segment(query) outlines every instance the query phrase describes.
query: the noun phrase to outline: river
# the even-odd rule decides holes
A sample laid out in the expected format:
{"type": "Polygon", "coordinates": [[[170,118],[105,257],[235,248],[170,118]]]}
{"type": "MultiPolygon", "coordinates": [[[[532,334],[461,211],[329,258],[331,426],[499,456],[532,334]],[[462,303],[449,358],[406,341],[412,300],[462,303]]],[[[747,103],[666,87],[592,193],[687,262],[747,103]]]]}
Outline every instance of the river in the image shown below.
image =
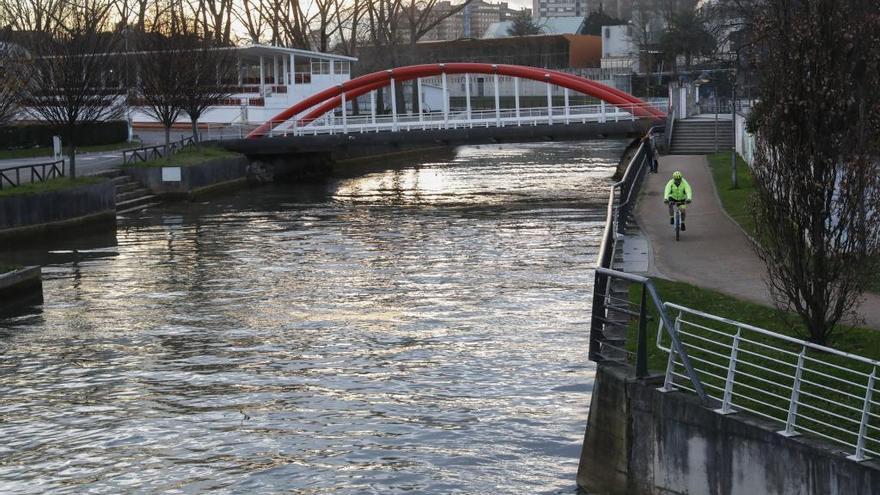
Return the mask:
{"type": "Polygon", "coordinates": [[[459,147],[454,153],[429,152],[415,164],[376,163],[320,184],[263,186],[195,203],[173,203],[120,223],[114,241],[103,236],[72,248],[18,252],[19,261],[43,264],[45,304],[0,317],[0,493],[190,493],[213,490],[217,493],[574,493],[576,468],[590,401],[595,366],[587,360],[590,293],[610,178],[626,142],[594,142],[459,147]]]}

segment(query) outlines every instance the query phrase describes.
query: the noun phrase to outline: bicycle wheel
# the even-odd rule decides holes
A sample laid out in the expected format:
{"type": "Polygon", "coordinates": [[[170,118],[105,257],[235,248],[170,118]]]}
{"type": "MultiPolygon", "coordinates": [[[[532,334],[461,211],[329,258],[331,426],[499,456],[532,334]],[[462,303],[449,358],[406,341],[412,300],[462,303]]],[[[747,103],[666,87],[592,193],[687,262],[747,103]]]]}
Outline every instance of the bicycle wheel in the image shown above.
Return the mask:
{"type": "Polygon", "coordinates": [[[680,211],[676,207],[674,224],[675,236],[676,241],[680,241],[680,234],[681,218],[680,211]]]}

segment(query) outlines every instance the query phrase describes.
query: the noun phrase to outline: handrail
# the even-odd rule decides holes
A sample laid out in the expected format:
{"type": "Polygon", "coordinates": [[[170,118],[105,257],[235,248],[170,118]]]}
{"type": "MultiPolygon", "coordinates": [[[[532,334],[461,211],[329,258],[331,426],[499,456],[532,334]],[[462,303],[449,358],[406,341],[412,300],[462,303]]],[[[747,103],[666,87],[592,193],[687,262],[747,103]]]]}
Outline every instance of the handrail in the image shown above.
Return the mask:
{"type": "MultiPolygon", "coordinates": [[[[700,380],[666,312],[665,307],[650,279],[641,276],[613,270],[614,253],[617,235],[624,232],[647,165],[653,158],[651,144],[643,140],[629,162],[621,180],[613,184],[610,190],[604,231],[600,246],[594,280],[589,357],[594,361],[610,359],[602,351],[606,347],[617,353],[621,351],[620,346],[611,343],[619,340],[605,335],[609,327],[628,325],[628,321],[620,322],[610,320],[612,314],[639,315],[636,360],[636,377],[643,378],[647,376],[647,340],[645,327],[647,318],[647,298],[650,297],[672,341],[675,351],[680,357],[695,392],[704,402],[707,396],[700,380]],[[611,296],[611,278],[642,285],[642,300],[638,312],[608,302],[621,299],[611,296]]],[[[652,127],[649,132],[660,132],[662,128],[652,127]]]]}
{"type": "Polygon", "coordinates": [[[355,115],[328,112],[321,117],[307,120],[294,118],[274,126],[265,132],[266,136],[293,135],[344,134],[372,132],[404,131],[482,127],[499,127],[546,124],[553,125],[575,123],[601,123],[642,120],[637,110],[650,107],[655,108],[663,105],[639,104],[602,105],[598,104],[564,106],[484,109],[450,109],[446,112],[435,111],[410,114],[382,114],[362,113],[355,115]]]}
{"type": "MultiPolygon", "coordinates": [[[[661,300],[655,286],[650,278],[606,268],[599,267],[595,270],[597,274],[642,285],[647,291],[661,319],[661,324],[665,328],[674,348],[686,370],[697,395],[704,401],[707,397],[704,388],[678,335],[677,329],[672,323],[665,309],[666,304],[661,300]]],[[[643,362],[637,364],[637,368],[647,369],[647,338],[641,327],[637,344],[637,358],[643,362]]],[[[644,325],[646,318],[640,318],[640,324],[644,325]]],[[[643,305],[645,298],[643,294],[643,305]]],[[[644,315],[644,308],[641,313],[644,315]]]]}
{"type": "Polygon", "coordinates": [[[4,182],[10,187],[17,187],[21,186],[21,170],[30,170],[30,182],[42,182],[47,180],[65,176],[65,160],[61,159],[51,162],[22,165],[0,169],[0,191],[4,186],[4,182]],[[14,181],[12,174],[14,171],[14,181]]]}
{"type": "Polygon", "coordinates": [[[847,458],[858,462],[865,460],[867,456],[880,457],[880,416],[875,411],[880,404],[875,399],[880,362],[767,330],[759,327],[668,302],[664,306],[679,313],[674,324],[665,320],[659,324],[675,331],[661,333],[658,327],[657,348],[669,354],[663,391],[690,390],[689,386],[677,381],[682,375],[674,370],[680,363],[670,348],[661,346],[661,335],[674,334],[683,339],[682,346],[691,350],[690,359],[707,365],[698,370],[698,375],[712,390],[707,396],[721,405],[714,411],[722,415],[745,411],[785,425],[778,433],[787,437],[807,433],[850,448],[847,458]]]}
{"type": "Polygon", "coordinates": [[[734,325],[740,328],[745,329],[767,336],[786,341],[790,343],[805,347],[822,352],[860,361],[868,365],[880,367],[880,362],[867,358],[810,342],[780,334],[744,323],[722,317],[686,307],[678,304],[667,302],[665,306],[675,309],[689,312],[698,316],[716,321],[722,323],[734,325]]]}
{"type": "MultiPolygon", "coordinates": [[[[145,162],[152,159],[165,157],[166,147],[164,144],[149,146],[123,150],[123,165],[129,165],[138,162],[145,162]]],[[[194,138],[191,136],[169,143],[167,147],[169,157],[170,156],[183,149],[194,144],[194,138]]]]}

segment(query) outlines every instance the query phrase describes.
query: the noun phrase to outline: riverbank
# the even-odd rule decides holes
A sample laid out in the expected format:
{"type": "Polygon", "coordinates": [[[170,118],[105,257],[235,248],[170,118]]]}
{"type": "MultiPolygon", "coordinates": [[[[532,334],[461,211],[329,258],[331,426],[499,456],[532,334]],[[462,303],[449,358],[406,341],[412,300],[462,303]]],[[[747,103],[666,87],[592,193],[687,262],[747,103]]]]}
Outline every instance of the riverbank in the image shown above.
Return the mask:
{"type": "Polygon", "coordinates": [[[84,178],[73,181],[66,179],[56,179],[42,183],[25,185],[5,191],[0,197],[0,238],[8,245],[13,242],[27,242],[58,235],[68,235],[83,228],[91,228],[97,225],[115,226],[115,189],[111,180],[104,178],[84,178]]]}
{"type": "Polygon", "coordinates": [[[28,267],[0,265],[0,313],[4,313],[21,305],[38,304],[43,301],[41,270],[40,266],[28,267]]]}

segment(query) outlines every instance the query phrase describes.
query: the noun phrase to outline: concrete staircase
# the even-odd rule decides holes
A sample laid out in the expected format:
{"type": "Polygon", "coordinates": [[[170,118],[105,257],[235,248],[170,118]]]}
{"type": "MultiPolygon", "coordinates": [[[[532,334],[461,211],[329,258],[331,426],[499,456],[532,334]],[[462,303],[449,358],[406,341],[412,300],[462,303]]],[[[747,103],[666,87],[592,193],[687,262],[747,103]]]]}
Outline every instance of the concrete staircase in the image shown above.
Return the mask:
{"type": "Polygon", "coordinates": [[[140,184],[118,170],[104,175],[110,176],[115,186],[116,196],[116,207],[117,215],[122,215],[137,212],[160,204],[158,198],[140,184]]]}
{"type": "Polygon", "coordinates": [[[672,140],[669,154],[689,155],[713,153],[717,151],[729,151],[733,142],[733,128],[731,120],[718,120],[706,118],[692,119],[681,119],[674,122],[672,140]]]}

